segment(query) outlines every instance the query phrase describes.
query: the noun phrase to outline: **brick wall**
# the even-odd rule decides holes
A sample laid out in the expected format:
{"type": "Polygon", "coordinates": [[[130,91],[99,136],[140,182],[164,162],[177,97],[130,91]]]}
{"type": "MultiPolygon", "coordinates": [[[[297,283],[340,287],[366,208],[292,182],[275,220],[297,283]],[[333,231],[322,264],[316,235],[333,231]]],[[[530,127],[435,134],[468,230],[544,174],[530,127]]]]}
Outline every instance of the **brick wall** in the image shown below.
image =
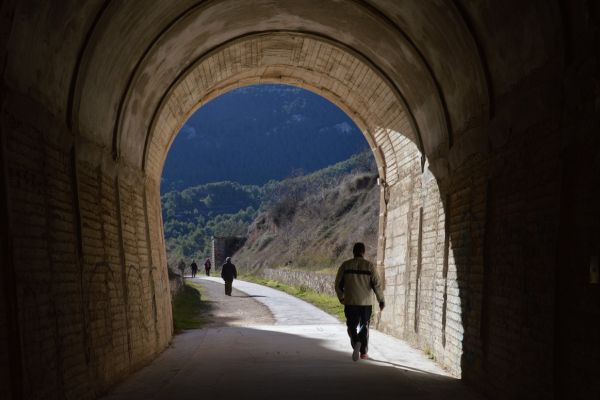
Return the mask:
{"type": "MultiPolygon", "coordinates": [[[[397,183],[388,188],[387,214],[383,268],[389,309],[381,315],[380,329],[405,339],[423,349],[429,350],[438,361],[451,372],[471,382],[489,394],[503,398],[520,398],[525,384],[532,398],[551,398],[553,388],[545,383],[553,373],[553,337],[551,333],[554,308],[554,276],[553,269],[557,236],[561,176],[560,165],[554,161],[560,157],[558,122],[540,114],[537,118],[527,114],[528,125],[498,149],[491,159],[482,155],[467,157],[448,179],[436,181],[427,170],[421,171],[420,155],[408,140],[403,146],[413,147],[412,156],[405,157],[397,183]]],[[[555,102],[551,86],[524,89],[523,99],[545,90],[548,108],[555,102]]]]}
{"type": "MultiPolygon", "coordinates": [[[[385,226],[385,250],[381,267],[385,277],[388,308],[381,316],[378,327],[430,352],[446,369],[472,383],[494,398],[521,398],[524,386],[532,398],[549,398],[554,388],[546,383],[553,372],[554,344],[552,330],[554,307],[554,273],[557,239],[561,181],[560,164],[555,162],[560,156],[558,118],[550,119],[541,113],[533,116],[523,107],[523,116],[511,115],[524,126],[497,149],[492,158],[481,154],[466,157],[446,179],[436,180],[426,168],[422,171],[420,155],[412,143],[406,140],[397,150],[404,157],[400,162],[398,182],[386,189],[388,198],[385,226]]],[[[533,96],[544,98],[548,108],[556,107],[556,85],[525,87],[521,95],[524,102],[533,96]]]]}
{"type": "MultiPolygon", "coordinates": [[[[83,142],[75,146],[63,127],[53,117],[40,112],[40,117],[25,119],[22,113],[40,109],[17,96],[12,105],[3,109],[3,138],[6,161],[7,194],[18,309],[18,335],[23,344],[22,353],[23,386],[26,398],[94,398],[131,372],[149,361],[165,348],[171,338],[172,328],[169,289],[160,220],[158,185],[144,179],[141,173],[110,165],[110,158],[95,149],[98,158],[78,157],[79,147],[94,146],[83,142]]],[[[0,363],[9,359],[0,348],[0,363]]],[[[8,314],[2,309],[1,318],[8,314]]]]}
{"type": "Polygon", "coordinates": [[[600,196],[600,112],[600,20],[600,10],[595,3],[586,4],[574,2],[568,9],[567,22],[571,28],[566,45],[567,59],[562,87],[565,95],[563,118],[560,128],[563,160],[559,230],[556,272],[556,311],[554,323],[555,391],[557,398],[600,398],[600,380],[598,374],[600,365],[600,285],[590,283],[590,268],[591,258],[600,256],[600,209],[598,200],[600,196]]]}
{"type": "Polygon", "coordinates": [[[7,174],[11,232],[13,244],[16,286],[19,316],[20,339],[23,344],[22,361],[24,373],[23,381],[26,397],[50,398],[60,392],[77,397],[85,398],[91,396],[86,366],[81,284],[80,261],[78,256],[77,227],[72,180],[73,174],[73,164],[70,154],[50,132],[45,132],[27,123],[21,122],[12,116],[6,116],[8,121],[5,133],[8,170],[7,174]]]}
{"type": "Polygon", "coordinates": [[[459,242],[461,234],[468,231],[470,190],[457,190],[451,195],[443,196],[436,180],[426,167],[422,169],[420,152],[410,140],[400,140],[396,149],[399,158],[398,181],[386,189],[388,198],[385,226],[385,251],[377,257],[383,260],[382,270],[385,278],[385,293],[387,306],[377,326],[384,331],[403,338],[420,348],[430,351],[439,362],[455,375],[460,376],[464,334],[462,316],[462,304],[465,294],[460,292],[455,258],[464,253],[463,249],[467,244],[463,234],[463,243],[459,242]],[[445,217],[451,204],[450,218],[445,217]]]}
{"type": "MultiPolygon", "coordinates": [[[[16,294],[14,288],[14,267],[12,261],[12,240],[10,235],[7,199],[7,185],[5,174],[7,167],[5,162],[4,135],[4,122],[0,126],[0,218],[3,222],[0,227],[0,274],[0,398],[8,399],[20,396],[19,390],[21,385],[20,372],[20,347],[16,311],[16,294]]],[[[0,93],[0,98],[4,97],[0,93]]]]}

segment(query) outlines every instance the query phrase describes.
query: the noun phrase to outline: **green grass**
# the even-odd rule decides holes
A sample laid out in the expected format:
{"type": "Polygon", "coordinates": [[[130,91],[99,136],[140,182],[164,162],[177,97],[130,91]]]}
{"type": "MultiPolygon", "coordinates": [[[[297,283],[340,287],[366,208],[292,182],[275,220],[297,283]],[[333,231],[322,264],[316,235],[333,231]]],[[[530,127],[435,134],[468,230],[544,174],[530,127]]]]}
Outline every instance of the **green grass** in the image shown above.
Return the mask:
{"type": "Polygon", "coordinates": [[[251,275],[242,275],[240,279],[277,289],[299,298],[308,302],[339,319],[341,321],[345,321],[344,310],[344,306],[338,302],[337,297],[316,292],[303,286],[301,287],[288,285],[272,280],[262,278],[251,275]]]}
{"type": "Polygon", "coordinates": [[[429,347],[430,346],[425,346],[425,349],[424,347],[423,351],[429,359],[430,359],[435,361],[435,357],[432,351],[429,347]]]}
{"type": "Polygon", "coordinates": [[[200,328],[207,320],[202,316],[207,312],[208,304],[202,298],[202,289],[199,285],[186,281],[182,290],[175,298],[173,302],[173,323],[175,333],[180,333],[181,331],[200,328]]]}

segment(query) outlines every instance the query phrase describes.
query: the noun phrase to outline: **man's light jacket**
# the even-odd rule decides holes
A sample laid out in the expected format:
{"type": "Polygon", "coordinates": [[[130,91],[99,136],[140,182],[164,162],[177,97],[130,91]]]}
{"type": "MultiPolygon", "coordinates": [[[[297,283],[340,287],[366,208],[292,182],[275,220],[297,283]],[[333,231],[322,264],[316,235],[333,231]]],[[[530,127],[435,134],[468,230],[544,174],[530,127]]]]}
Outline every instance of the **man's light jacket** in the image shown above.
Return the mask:
{"type": "Polygon", "coordinates": [[[371,289],[374,291],[378,302],[384,302],[381,278],[377,270],[372,263],[366,260],[362,257],[356,257],[346,261],[339,267],[335,282],[335,288],[338,299],[345,305],[373,305],[371,289]]]}

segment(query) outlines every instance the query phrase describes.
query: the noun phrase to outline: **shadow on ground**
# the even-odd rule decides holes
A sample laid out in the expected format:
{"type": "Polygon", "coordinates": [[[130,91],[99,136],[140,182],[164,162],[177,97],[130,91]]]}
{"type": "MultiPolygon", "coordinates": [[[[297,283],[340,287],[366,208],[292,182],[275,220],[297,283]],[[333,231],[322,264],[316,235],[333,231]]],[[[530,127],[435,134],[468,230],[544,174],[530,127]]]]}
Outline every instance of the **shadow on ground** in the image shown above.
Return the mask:
{"type": "MultiPolygon", "coordinates": [[[[176,338],[172,347],[166,351],[152,364],[130,378],[104,399],[195,399],[199,398],[260,400],[271,399],[329,399],[440,399],[478,399],[459,380],[384,362],[352,362],[348,353],[327,349],[327,340],[317,339],[261,329],[238,327],[220,327],[186,332],[176,338]]],[[[319,327],[314,327],[316,335],[319,327]]]]}

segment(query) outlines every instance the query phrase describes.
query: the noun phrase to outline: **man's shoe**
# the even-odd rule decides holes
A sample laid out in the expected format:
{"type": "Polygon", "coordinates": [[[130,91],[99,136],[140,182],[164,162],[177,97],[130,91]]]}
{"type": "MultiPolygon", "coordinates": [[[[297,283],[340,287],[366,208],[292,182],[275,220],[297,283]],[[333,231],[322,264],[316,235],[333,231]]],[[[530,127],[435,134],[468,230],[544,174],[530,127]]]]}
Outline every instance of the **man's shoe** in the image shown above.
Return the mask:
{"type": "Polygon", "coordinates": [[[358,359],[360,354],[361,342],[355,342],[353,349],[352,359],[353,361],[357,361],[358,359]]]}
{"type": "Polygon", "coordinates": [[[365,353],[366,354],[361,354],[360,357],[362,360],[368,360],[369,358],[367,354],[365,353]]]}

